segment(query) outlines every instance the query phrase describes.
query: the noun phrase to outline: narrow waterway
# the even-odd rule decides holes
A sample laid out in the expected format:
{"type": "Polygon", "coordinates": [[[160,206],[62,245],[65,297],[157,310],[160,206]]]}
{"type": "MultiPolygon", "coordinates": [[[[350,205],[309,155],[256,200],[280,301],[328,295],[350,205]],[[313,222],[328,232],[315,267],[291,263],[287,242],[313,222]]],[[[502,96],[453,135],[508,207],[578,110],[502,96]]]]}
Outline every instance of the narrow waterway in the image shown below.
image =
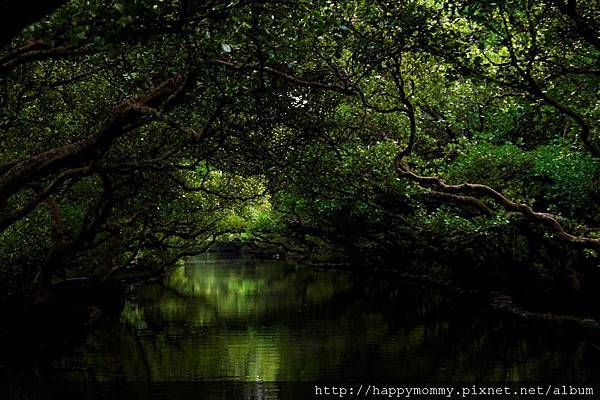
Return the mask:
{"type": "Polygon", "coordinates": [[[145,284],[134,289],[126,301],[119,321],[94,328],[82,343],[48,361],[43,370],[51,374],[51,382],[175,382],[188,381],[313,382],[474,382],[600,382],[600,349],[591,343],[538,329],[522,329],[489,315],[481,305],[434,290],[395,281],[388,276],[371,276],[334,271],[321,271],[287,262],[217,258],[206,254],[174,269],[164,283],[145,284]]]}

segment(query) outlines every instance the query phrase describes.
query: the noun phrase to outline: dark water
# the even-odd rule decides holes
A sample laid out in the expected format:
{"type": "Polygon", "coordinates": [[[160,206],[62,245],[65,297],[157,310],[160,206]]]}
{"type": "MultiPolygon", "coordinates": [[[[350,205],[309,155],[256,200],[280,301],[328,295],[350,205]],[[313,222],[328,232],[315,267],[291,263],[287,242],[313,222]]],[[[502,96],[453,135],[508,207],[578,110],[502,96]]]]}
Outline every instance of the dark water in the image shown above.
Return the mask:
{"type": "Polygon", "coordinates": [[[51,375],[39,378],[55,383],[114,382],[248,381],[253,382],[289,381],[356,382],[552,382],[600,382],[600,348],[591,343],[540,329],[517,328],[490,315],[483,307],[472,300],[444,295],[438,291],[395,281],[389,277],[320,271],[286,262],[236,259],[213,259],[203,256],[175,269],[164,284],[149,284],[135,288],[125,303],[119,322],[94,328],[82,343],[46,361],[42,369],[51,375]]]}

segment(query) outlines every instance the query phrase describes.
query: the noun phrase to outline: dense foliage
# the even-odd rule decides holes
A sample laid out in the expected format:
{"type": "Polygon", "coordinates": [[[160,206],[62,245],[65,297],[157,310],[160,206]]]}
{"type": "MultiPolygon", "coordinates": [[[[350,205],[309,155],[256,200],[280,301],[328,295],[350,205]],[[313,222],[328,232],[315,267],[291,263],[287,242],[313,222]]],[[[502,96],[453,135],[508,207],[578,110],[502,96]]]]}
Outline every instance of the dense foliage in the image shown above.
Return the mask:
{"type": "Polygon", "coordinates": [[[541,290],[595,288],[600,240],[598,104],[600,56],[600,8],[593,2],[569,0],[510,0],[494,2],[453,0],[369,1],[302,0],[296,1],[75,0],[7,10],[0,59],[0,267],[5,293],[34,293],[36,299],[45,299],[53,282],[78,275],[104,280],[143,270],[161,270],[185,256],[205,251],[214,241],[237,236],[264,250],[304,255],[316,260],[348,260],[447,272],[453,278],[480,282],[515,282],[541,290]]]}

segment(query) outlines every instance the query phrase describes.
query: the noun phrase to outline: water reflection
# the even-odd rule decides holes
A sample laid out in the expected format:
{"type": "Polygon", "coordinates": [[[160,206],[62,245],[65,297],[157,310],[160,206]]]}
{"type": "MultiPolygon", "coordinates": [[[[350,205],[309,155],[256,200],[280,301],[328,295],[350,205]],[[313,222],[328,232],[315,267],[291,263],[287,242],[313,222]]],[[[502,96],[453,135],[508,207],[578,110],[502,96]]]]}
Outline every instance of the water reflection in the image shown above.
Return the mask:
{"type": "Polygon", "coordinates": [[[278,381],[320,381],[457,382],[508,381],[597,382],[600,377],[598,366],[598,349],[587,342],[543,334],[538,331],[515,330],[500,321],[489,320],[474,306],[430,290],[385,279],[334,272],[322,272],[288,263],[273,261],[196,259],[174,270],[164,284],[152,284],[137,288],[124,306],[120,324],[96,329],[84,344],[55,362],[53,367],[61,381],[172,381],[195,380],[278,381]]]}

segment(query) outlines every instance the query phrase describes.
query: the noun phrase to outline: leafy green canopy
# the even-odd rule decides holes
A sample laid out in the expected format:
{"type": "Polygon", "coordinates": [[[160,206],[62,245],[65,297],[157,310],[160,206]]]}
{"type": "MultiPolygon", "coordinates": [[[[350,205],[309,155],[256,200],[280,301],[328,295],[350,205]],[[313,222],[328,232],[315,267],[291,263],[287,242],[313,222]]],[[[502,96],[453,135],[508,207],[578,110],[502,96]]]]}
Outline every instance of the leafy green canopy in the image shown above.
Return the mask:
{"type": "Polygon", "coordinates": [[[364,256],[398,248],[403,255],[419,255],[431,242],[448,251],[465,237],[482,237],[514,224],[515,213],[565,242],[597,250],[599,241],[592,229],[598,222],[598,61],[598,7],[586,2],[513,0],[500,2],[447,0],[377,1],[304,0],[289,2],[253,1],[72,1],[56,6],[47,17],[31,23],[20,33],[7,24],[3,37],[10,37],[0,55],[0,173],[0,261],[2,272],[13,279],[33,280],[43,288],[64,271],[106,278],[140,265],[164,268],[183,256],[204,251],[213,240],[234,232],[292,250],[364,256]]]}

